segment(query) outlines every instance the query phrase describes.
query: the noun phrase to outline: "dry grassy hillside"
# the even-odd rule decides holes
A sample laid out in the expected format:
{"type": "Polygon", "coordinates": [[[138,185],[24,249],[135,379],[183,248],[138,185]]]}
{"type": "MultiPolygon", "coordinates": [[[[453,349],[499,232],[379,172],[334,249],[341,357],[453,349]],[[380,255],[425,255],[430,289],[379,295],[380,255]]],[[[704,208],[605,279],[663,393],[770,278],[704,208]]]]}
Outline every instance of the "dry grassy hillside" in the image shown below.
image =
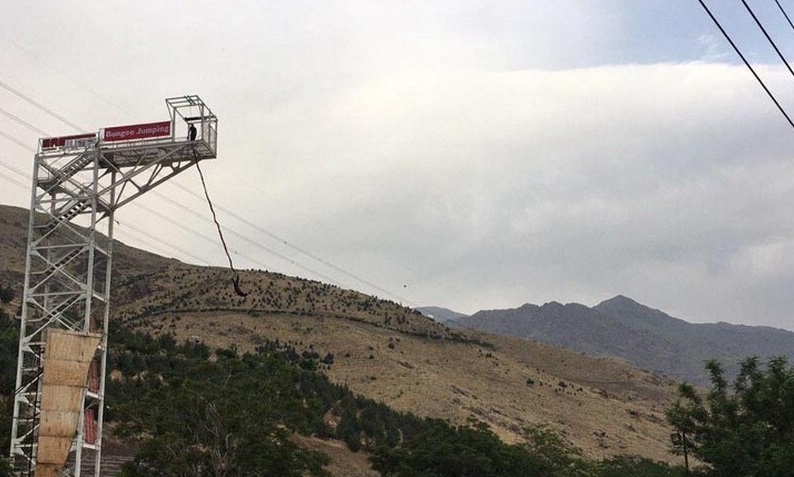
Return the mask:
{"type": "Polygon", "coordinates": [[[637,454],[668,462],[676,459],[668,453],[669,428],[664,423],[664,408],[675,394],[675,383],[649,374],[613,360],[592,358],[543,344],[484,334],[452,330],[399,305],[320,283],[261,272],[243,272],[242,281],[250,296],[244,298],[236,297],[229,283],[230,273],[224,270],[175,265],[157,274],[130,278],[118,288],[117,317],[136,327],[156,333],[171,333],[179,339],[200,339],[213,346],[236,346],[241,350],[251,350],[265,339],[278,340],[304,350],[333,355],[333,364],[323,370],[333,381],[346,384],[353,390],[400,410],[464,423],[472,419],[486,422],[508,442],[524,441],[526,426],[547,426],[563,432],[567,438],[593,458],[621,454],[637,454]]]}
{"type": "Polygon", "coordinates": [[[29,215],[28,210],[13,207],[3,206],[0,209],[0,235],[0,268],[3,272],[3,278],[7,279],[12,276],[17,277],[24,273],[29,215]]]}
{"type": "MultiPolygon", "coordinates": [[[[241,285],[249,294],[244,299],[234,294],[229,270],[192,266],[120,245],[114,248],[113,319],[159,334],[169,333],[181,340],[198,338],[212,346],[234,346],[248,351],[266,339],[288,343],[299,349],[333,356],[333,363],[322,368],[332,381],[347,384],[352,390],[401,410],[463,423],[473,419],[485,422],[509,443],[526,440],[525,427],[546,426],[559,431],[592,458],[621,454],[635,454],[669,462],[678,459],[668,453],[669,429],[665,424],[663,412],[674,396],[676,384],[612,360],[592,358],[539,343],[472,332],[452,330],[398,304],[325,284],[261,271],[246,271],[241,274],[241,285]]],[[[27,210],[0,206],[0,219],[4,232],[0,241],[0,270],[21,285],[24,258],[27,210]]],[[[336,448],[338,474],[349,475],[357,457],[336,448]]],[[[308,439],[304,445],[319,447],[336,445],[308,439]]]]}
{"type": "MultiPolygon", "coordinates": [[[[29,210],[5,205],[0,205],[0,281],[9,283],[21,292],[24,280],[25,258],[29,220],[29,210]]],[[[114,242],[114,280],[123,281],[128,274],[139,275],[166,268],[170,265],[180,263],[176,260],[166,258],[141,250],[127,246],[120,242],[114,242]]]]}

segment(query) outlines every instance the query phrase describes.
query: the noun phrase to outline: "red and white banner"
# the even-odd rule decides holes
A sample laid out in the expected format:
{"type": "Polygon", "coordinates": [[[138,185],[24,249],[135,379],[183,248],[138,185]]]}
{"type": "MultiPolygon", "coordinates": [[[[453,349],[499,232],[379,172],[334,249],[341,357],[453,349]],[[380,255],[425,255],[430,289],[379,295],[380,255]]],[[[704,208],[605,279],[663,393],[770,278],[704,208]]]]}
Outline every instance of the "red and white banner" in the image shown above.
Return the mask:
{"type": "Polygon", "coordinates": [[[169,136],[171,133],[171,121],[165,121],[161,122],[124,126],[104,128],[103,140],[107,142],[118,141],[122,141],[169,136]]]}
{"type": "Polygon", "coordinates": [[[85,147],[90,146],[96,138],[96,133],[90,133],[86,134],[59,137],[45,138],[41,138],[41,150],[59,148],[68,148],[66,149],[85,147]]]}

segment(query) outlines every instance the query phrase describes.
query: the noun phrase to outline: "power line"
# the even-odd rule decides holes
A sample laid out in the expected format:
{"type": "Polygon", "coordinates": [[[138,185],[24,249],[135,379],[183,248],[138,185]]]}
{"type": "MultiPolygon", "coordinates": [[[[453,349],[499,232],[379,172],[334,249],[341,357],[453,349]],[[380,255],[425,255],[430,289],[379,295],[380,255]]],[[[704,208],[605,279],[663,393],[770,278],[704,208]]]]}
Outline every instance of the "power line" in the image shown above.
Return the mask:
{"type": "Polygon", "coordinates": [[[134,115],[122,107],[116,104],[99,94],[97,91],[72,77],[50,64],[46,62],[39,57],[20,45],[12,39],[7,37],[3,40],[5,41],[21,51],[41,64],[49,68],[70,81],[77,86],[89,92],[107,104],[112,106],[123,112],[129,116],[134,118],[134,115]]]}
{"type": "Polygon", "coordinates": [[[782,13],[786,19],[793,31],[794,29],[794,25],[786,12],[778,0],[775,0],[775,2],[782,13]]]}
{"type": "Polygon", "coordinates": [[[746,0],[741,0],[746,9],[764,35],[792,76],[794,76],[794,72],[786,59],[776,44],[760,21],[751,8],[747,3],[746,0]]]}
{"type": "MultiPolygon", "coordinates": [[[[333,284],[339,285],[338,281],[331,277],[301,264],[288,257],[257,242],[233,230],[226,228],[232,234],[260,248],[313,275],[328,281],[333,284]]],[[[153,215],[157,216],[194,235],[214,245],[216,244],[215,240],[210,238],[198,231],[176,221],[162,213],[138,203],[132,203],[136,206],[153,215]]],[[[273,270],[274,268],[258,260],[244,254],[231,250],[237,255],[257,265],[265,270],[273,270]]],[[[195,215],[205,221],[210,221],[207,218],[185,207],[172,199],[158,193],[163,199],[195,215]]]]}
{"type": "Polygon", "coordinates": [[[56,119],[80,132],[88,130],[70,121],[66,118],[43,105],[1,80],[0,81],[0,86],[20,98],[44,112],[56,119]]]}
{"type": "MultiPolygon", "coordinates": [[[[291,244],[285,240],[259,226],[228,210],[220,206],[215,206],[220,210],[230,215],[240,221],[300,252],[347,275],[372,288],[392,297],[415,306],[411,301],[399,296],[372,283],[358,277],[318,257],[291,244]]],[[[339,281],[321,272],[301,264],[293,259],[249,238],[243,234],[228,227],[224,227],[225,230],[257,247],[286,261],[291,264],[300,268],[334,284],[341,286],[339,281]]],[[[151,192],[160,198],[205,221],[210,222],[206,217],[165,195],[155,190],[151,192]]],[[[196,193],[175,182],[174,185],[190,195],[200,200],[204,200],[196,193]]],[[[151,212],[157,214],[157,212],[151,212]]]]}
{"type": "MultiPolygon", "coordinates": [[[[230,230],[231,233],[262,249],[271,254],[274,255],[320,279],[326,280],[330,283],[341,286],[337,280],[323,273],[301,264],[287,256],[269,248],[253,240],[234,230],[230,230]]],[[[210,243],[215,244],[214,240],[204,235],[200,232],[174,220],[173,217],[169,217],[138,202],[133,202],[133,206],[140,208],[153,215],[157,216],[190,233],[210,243]]],[[[210,221],[206,217],[188,208],[159,192],[155,190],[152,192],[167,201],[200,218],[206,221],[210,221]]],[[[235,251],[234,254],[240,256],[266,270],[272,270],[272,267],[258,260],[235,251]]],[[[35,153],[33,149],[12,136],[5,135],[1,130],[0,133],[21,146],[35,153]]],[[[29,179],[30,177],[9,165],[2,163],[2,165],[29,179]]]]}
{"type": "MultiPolygon", "coordinates": [[[[157,216],[183,230],[202,239],[207,242],[215,245],[216,241],[197,231],[173,219],[173,217],[169,217],[159,212],[141,204],[133,203],[138,207],[151,214],[157,216]]],[[[255,259],[239,253],[235,252],[236,255],[239,255],[244,258],[265,268],[270,268],[264,264],[255,259]]]]}
{"type": "Polygon", "coordinates": [[[27,144],[16,138],[0,130],[0,136],[4,137],[5,138],[23,148],[31,152],[35,153],[36,151],[27,144]]]}
{"type": "MultiPolygon", "coordinates": [[[[152,240],[183,255],[191,258],[197,262],[206,265],[211,265],[208,261],[190,253],[172,244],[167,242],[148,232],[134,226],[129,223],[116,221],[117,225],[127,229],[131,230],[152,240]]],[[[138,240],[142,240],[139,237],[138,240]]],[[[149,246],[152,246],[150,242],[149,246]]]]}
{"type": "Polygon", "coordinates": [[[794,128],[794,123],[778,101],[762,80],[742,53],[726,31],[704,2],[704,0],[697,0],[714,23],[742,60],[746,66],[751,72],[758,82],[786,119],[792,128],[794,128]]]}
{"type": "MultiPolygon", "coordinates": [[[[288,242],[288,241],[226,209],[218,205],[218,208],[248,225],[291,248],[355,280],[387,295],[414,306],[415,304],[408,300],[352,273],[288,242]]],[[[79,131],[86,130],[57,113],[0,80],[0,86],[6,89],[44,112],[79,131]]],[[[338,281],[325,274],[305,266],[292,259],[270,249],[265,248],[269,252],[274,254],[296,266],[333,283],[339,285],[338,281]]],[[[34,153],[37,151],[17,139],[0,131],[0,134],[20,146],[34,153]]],[[[176,222],[171,218],[167,218],[170,222],[204,239],[209,240],[203,235],[176,222]]],[[[176,183],[174,184],[197,198],[197,194],[176,183]]],[[[266,269],[271,268],[249,257],[242,256],[250,261],[262,265],[266,269]]],[[[249,242],[254,243],[263,248],[262,245],[245,237],[249,242]]],[[[184,208],[185,207],[168,198],[166,199],[184,208]]],[[[204,220],[208,220],[205,216],[198,215],[204,220]]],[[[244,237],[241,233],[234,233],[239,236],[244,237]]],[[[166,197],[160,193],[159,197],[166,197]]]]}
{"type": "MultiPolygon", "coordinates": [[[[344,239],[357,249],[366,249],[367,245],[357,238],[347,235],[336,227],[330,225],[309,214],[303,213],[297,209],[291,212],[294,215],[301,215],[312,222],[312,226],[321,227],[331,232],[335,237],[344,239]]],[[[445,285],[433,277],[419,272],[407,263],[403,261],[398,262],[396,258],[389,259],[391,268],[399,268],[409,273],[413,276],[421,275],[423,282],[431,282],[443,287],[445,285]]],[[[260,185],[252,183],[245,175],[235,179],[235,181],[251,187],[257,187],[260,185]]],[[[192,193],[181,184],[179,179],[185,176],[182,176],[173,182],[175,186],[196,197],[196,193],[192,193]]],[[[396,296],[388,292],[384,292],[389,295],[413,306],[417,306],[409,300],[396,296]]],[[[312,254],[304,252],[300,247],[293,247],[293,244],[287,243],[285,245],[311,257],[312,254]]],[[[340,272],[359,282],[369,285],[362,279],[351,277],[349,272],[343,270],[340,272]]],[[[267,235],[267,231],[259,229],[260,225],[248,223],[248,225],[261,231],[267,235]]],[[[337,268],[331,263],[325,264],[330,268],[337,268]]],[[[284,239],[275,238],[276,241],[284,243],[284,239]]],[[[323,263],[324,260],[320,258],[319,262],[323,263]]],[[[234,213],[224,209],[224,212],[234,213]]],[[[238,220],[246,222],[243,218],[238,220]]],[[[221,209],[220,204],[217,208],[221,209]]]]}
{"type": "MultiPolygon", "coordinates": [[[[226,231],[239,238],[313,275],[328,281],[333,284],[340,285],[337,280],[316,270],[310,268],[279,252],[269,248],[254,240],[232,229],[225,227],[226,231]]],[[[211,222],[206,217],[190,209],[153,189],[152,193],[160,197],[164,200],[207,222],[211,222]]],[[[200,232],[180,224],[174,221],[175,225],[214,244],[216,243],[213,239],[209,239],[200,232]]],[[[160,217],[171,222],[172,218],[168,217],[161,213],[140,204],[132,203],[150,213],[160,217]]],[[[246,256],[235,251],[234,255],[238,255],[254,263],[267,270],[271,270],[274,268],[259,261],[246,256]]]]}
{"type": "MultiPolygon", "coordinates": [[[[174,250],[199,262],[209,266],[209,262],[190,253],[172,244],[170,244],[155,236],[128,223],[123,223],[117,220],[116,223],[126,229],[130,229],[174,250]]],[[[5,168],[30,181],[31,177],[27,174],[5,162],[0,162],[0,166],[5,168]]],[[[1,172],[0,173],[1,176],[25,189],[29,189],[30,186],[1,172]]],[[[173,223],[173,221],[162,214],[136,203],[135,205],[142,208],[148,212],[159,216],[164,219],[167,219],[173,223]]],[[[180,224],[176,224],[189,232],[213,243],[215,242],[203,236],[198,232],[180,224]]]]}
{"type": "Polygon", "coordinates": [[[31,130],[40,134],[45,137],[51,136],[48,133],[36,127],[4,109],[0,108],[0,114],[1,114],[7,117],[31,130]]]}
{"type": "MultiPolygon", "coordinates": [[[[30,186],[30,182],[25,183],[4,173],[0,172],[0,177],[2,177],[16,185],[17,185],[24,189],[29,190],[30,186]]],[[[4,161],[0,161],[0,166],[1,166],[30,181],[31,177],[18,169],[8,164],[4,161]]]]}
{"type": "MultiPolygon", "coordinates": [[[[351,278],[380,292],[398,299],[399,301],[408,303],[415,307],[416,305],[410,301],[385,289],[338,266],[290,243],[286,240],[266,230],[219,206],[219,209],[235,217],[239,220],[291,248],[330,268],[351,278]]],[[[65,118],[13,88],[0,80],[0,86],[2,86],[21,98],[45,112],[80,131],[86,130],[70,122],[65,118]]],[[[295,260],[289,259],[291,263],[324,278],[329,279],[328,276],[299,264],[295,260]]],[[[176,183],[176,185],[196,198],[198,196],[194,192],[190,191],[176,183]]],[[[36,60],[41,62],[41,60],[25,50],[17,46],[21,50],[28,54],[36,60]]],[[[88,89],[94,94],[104,100],[95,91],[88,89]]],[[[227,256],[231,264],[232,261],[227,249],[227,256]]],[[[22,145],[22,143],[12,139],[17,144],[22,145]]],[[[204,220],[208,219],[202,216],[204,220]]],[[[221,240],[223,240],[221,231],[221,240]]],[[[31,148],[27,148],[34,152],[31,148]]]]}
{"type": "Polygon", "coordinates": [[[0,166],[2,166],[23,177],[29,181],[32,179],[30,175],[11,165],[6,163],[5,161],[0,161],[0,166]]]}
{"type": "Polygon", "coordinates": [[[25,184],[18,180],[14,178],[9,176],[2,172],[0,172],[0,177],[2,177],[16,185],[17,185],[24,189],[29,189],[29,184],[25,184]]]}
{"type": "MultiPolygon", "coordinates": [[[[377,285],[342,268],[306,250],[291,243],[285,239],[267,230],[260,226],[229,210],[217,205],[218,209],[275,240],[294,250],[299,252],[314,260],[335,270],[354,280],[371,288],[392,297],[415,306],[411,301],[382,288],[377,285]]],[[[175,186],[198,199],[202,199],[198,194],[175,182],[175,186]]],[[[189,210],[180,204],[176,204],[179,206],[189,211],[189,210]]]]}

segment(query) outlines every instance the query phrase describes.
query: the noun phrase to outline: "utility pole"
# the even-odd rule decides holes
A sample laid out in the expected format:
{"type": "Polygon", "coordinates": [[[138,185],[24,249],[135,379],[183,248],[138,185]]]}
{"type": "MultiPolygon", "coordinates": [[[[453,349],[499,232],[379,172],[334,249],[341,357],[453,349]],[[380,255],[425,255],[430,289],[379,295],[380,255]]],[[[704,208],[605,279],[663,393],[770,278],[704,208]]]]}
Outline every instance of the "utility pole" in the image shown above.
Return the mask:
{"type": "Polygon", "coordinates": [[[673,433],[670,435],[673,446],[677,453],[682,453],[684,457],[686,475],[690,475],[688,459],[688,439],[686,436],[686,432],[682,430],[678,432],[673,433]]]}

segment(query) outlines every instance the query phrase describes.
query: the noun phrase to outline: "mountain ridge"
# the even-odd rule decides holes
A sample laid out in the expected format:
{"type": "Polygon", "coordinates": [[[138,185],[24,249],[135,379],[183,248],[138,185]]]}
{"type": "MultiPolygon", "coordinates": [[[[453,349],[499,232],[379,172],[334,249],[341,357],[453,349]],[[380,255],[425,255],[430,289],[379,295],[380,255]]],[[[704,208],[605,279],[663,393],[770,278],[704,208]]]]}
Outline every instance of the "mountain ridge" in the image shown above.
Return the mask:
{"type": "Polygon", "coordinates": [[[439,322],[444,323],[460,318],[470,316],[447,308],[436,306],[425,306],[423,307],[416,307],[415,309],[424,315],[429,317],[439,322]]]}
{"type": "Polygon", "coordinates": [[[513,309],[481,311],[470,316],[449,322],[450,326],[473,329],[540,341],[545,343],[563,346],[576,351],[622,359],[638,367],[701,385],[709,385],[709,377],[702,364],[705,360],[716,359],[725,365],[729,372],[734,371],[741,360],[752,355],[764,358],[783,355],[794,360],[794,332],[766,326],[734,325],[722,322],[701,324],[691,323],[640,303],[623,295],[618,295],[591,307],[577,303],[561,304],[553,301],[541,305],[525,304],[513,309]]]}

